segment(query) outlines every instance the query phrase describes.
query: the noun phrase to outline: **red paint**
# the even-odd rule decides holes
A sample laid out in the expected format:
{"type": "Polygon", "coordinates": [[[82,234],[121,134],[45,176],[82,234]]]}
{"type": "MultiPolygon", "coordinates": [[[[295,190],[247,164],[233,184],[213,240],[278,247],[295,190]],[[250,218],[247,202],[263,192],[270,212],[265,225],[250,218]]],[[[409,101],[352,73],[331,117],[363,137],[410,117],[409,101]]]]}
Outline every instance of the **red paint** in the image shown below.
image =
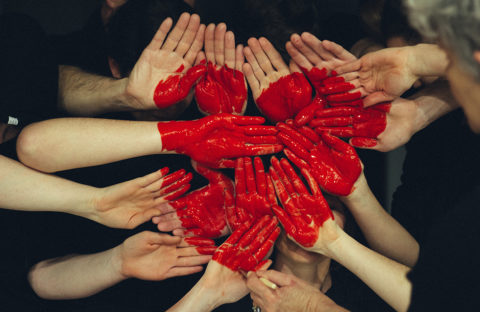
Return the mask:
{"type": "Polygon", "coordinates": [[[157,126],[162,139],[162,150],[173,151],[190,156],[193,159],[212,168],[223,168],[227,167],[232,168],[235,166],[235,159],[239,157],[261,155],[276,153],[282,150],[283,146],[279,144],[275,135],[277,131],[274,126],[260,126],[265,120],[261,117],[237,116],[223,113],[205,117],[201,119],[192,121],[181,121],[159,122],[157,126]]]}
{"type": "MultiPolygon", "coordinates": [[[[319,133],[321,140],[314,144],[314,148],[308,149],[298,143],[294,136],[289,135],[289,131],[296,131],[293,128],[286,132],[283,128],[279,128],[279,136],[284,143],[290,149],[284,151],[288,158],[299,167],[307,170],[312,173],[318,183],[325,190],[332,194],[344,196],[350,194],[353,189],[353,186],[361,172],[361,164],[355,149],[348,144],[335,137],[323,132],[319,133]]],[[[297,135],[301,135],[299,131],[297,135]]]]}
{"type": "Polygon", "coordinates": [[[316,111],[320,110],[320,111],[324,109],[326,107],[327,103],[324,97],[318,94],[314,97],[314,98],[311,104],[301,110],[295,117],[294,121],[296,126],[301,126],[305,125],[314,118],[314,115],[316,111]]]}
{"type": "Polygon", "coordinates": [[[185,74],[181,74],[184,70],[184,65],[182,64],[175,72],[175,74],[169,76],[164,80],[160,80],[154,92],[153,99],[158,108],[165,108],[177,103],[184,99],[188,94],[192,87],[197,81],[202,76],[205,74],[206,70],[205,66],[198,65],[189,69],[185,74]]]}
{"type": "Polygon", "coordinates": [[[280,229],[277,225],[277,219],[271,215],[266,215],[255,222],[248,221],[239,226],[232,234],[217,250],[211,259],[227,267],[233,271],[243,270],[244,271],[250,271],[258,269],[260,265],[264,264],[263,260],[272,247],[280,232],[280,229]]]}
{"type": "Polygon", "coordinates": [[[219,237],[227,232],[226,218],[225,215],[226,205],[233,205],[234,188],[233,183],[230,179],[220,172],[209,169],[200,165],[196,164],[195,169],[202,175],[209,180],[209,185],[194,191],[179,199],[170,203],[171,206],[176,209],[177,215],[181,222],[183,227],[187,229],[186,233],[195,235],[204,238],[215,238],[219,237]]]}
{"type": "Polygon", "coordinates": [[[386,129],[387,121],[386,114],[389,112],[391,104],[381,104],[366,108],[352,107],[339,107],[331,108],[316,112],[316,117],[308,124],[320,131],[326,131],[334,135],[342,137],[352,137],[359,139],[353,140],[355,146],[368,147],[373,147],[377,143],[369,139],[376,139],[386,129]],[[359,140],[361,137],[364,140],[359,140]]]}
{"type": "Polygon", "coordinates": [[[306,78],[300,73],[292,73],[279,79],[268,86],[255,101],[260,111],[270,120],[274,123],[295,117],[304,107],[308,106],[312,98],[312,89],[306,78]]]}
{"type": "Polygon", "coordinates": [[[327,219],[335,219],[319,188],[317,183],[308,170],[302,169],[302,173],[309,185],[311,191],[309,191],[286,159],[279,160],[272,156],[272,166],[270,169],[277,193],[284,208],[274,205],[273,210],[279,219],[288,235],[301,245],[305,247],[312,247],[318,239],[319,229],[327,219]]]}
{"type": "Polygon", "coordinates": [[[213,255],[217,248],[214,241],[213,240],[199,237],[186,237],[188,238],[184,238],[184,241],[190,245],[194,246],[198,246],[196,249],[199,254],[204,255],[213,255]]]}
{"type": "Polygon", "coordinates": [[[246,157],[237,159],[235,169],[235,188],[236,192],[235,201],[235,206],[231,209],[227,209],[227,220],[231,230],[234,230],[247,221],[257,220],[265,215],[274,215],[270,207],[276,203],[275,190],[269,175],[265,173],[263,164],[260,158],[256,157],[254,160],[254,168],[250,158],[246,157]]]}
{"type": "Polygon", "coordinates": [[[204,75],[195,87],[195,95],[197,104],[200,110],[207,114],[227,113],[240,114],[244,112],[246,107],[247,93],[246,83],[242,72],[225,66],[219,67],[208,61],[206,75],[204,75]]]}

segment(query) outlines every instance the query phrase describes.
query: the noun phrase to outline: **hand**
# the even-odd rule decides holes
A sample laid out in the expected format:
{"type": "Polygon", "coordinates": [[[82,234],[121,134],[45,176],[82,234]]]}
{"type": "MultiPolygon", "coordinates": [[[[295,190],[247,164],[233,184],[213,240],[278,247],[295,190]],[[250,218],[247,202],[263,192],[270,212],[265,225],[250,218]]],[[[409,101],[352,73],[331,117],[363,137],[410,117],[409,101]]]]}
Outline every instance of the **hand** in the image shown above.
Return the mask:
{"type": "Polygon", "coordinates": [[[312,119],[315,111],[323,109],[326,105],[328,101],[332,105],[341,105],[342,102],[349,106],[361,106],[359,99],[366,94],[364,89],[360,86],[356,73],[349,73],[350,81],[346,82],[344,78],[337,76],[335,69],[340,66],[356,60],[355,56],[336,43],[329,41],[321,41],[310,33],[304,33],[300,36],[294,33],[291,37],[291,41],[287,42],[286,47],[288,52],[297,66],[299,66],[315,88],[316,94],[312,103],[301,111],[295,118],[295,124],[298,126],[304,125],[312,119]]]}
{"type": "Polygon", "coordinates": [[[218,248],[213,257],[212,260],[217,262],[233,271],[243,270],[244,271],[255,271],[264,265],[266,261],[264,259],[271,249],[280,232],[280,228],[277,225],[277,218],[269,215],[265,215],[260,219],[253,222],[249,222],[245,223],[232,233],[232,235],[218,248]]]}
{"type": "Polygon", "coordinates": [[[101,189],[99,189],[99,193],[93,201],[95,209],[91,219],[110,227],[131,229],[149,220],[154,216],[160,214],[159,206],[167,201],[176,199],[185,193],[190,187],[189,181],[193,178],[191,173],[186,174],[185,170],[179,170],[167,176],[169,169],[166,167],[148,175],[132,180],[101,189]]]}
{"type": "Polygon", "coordinates": [[[268,119],[275,123],[281,121],[294,117],[297,113],[311,102],[312,94],[312,89],[306,78],[300,73],[298,68],[294,68],[292,72],[283,60],[281,56],[267,39],[263,38],[257,39],[251,37],[248,41],[248,47],[245,47],[244,54],[248,62],[243,65],[243,69],[249,85],[252,91],[253,97],[258,108],[268,119]]]}
{"type": "Polygon", "coordinates": [[[254,303],[254,305],[260,307],[262,311],[274,312],[277,311],[301,312],[334,311],[347,311],[338,306],[318,289],[304,281],[293,275],[271,270],[267,271],[258,271],[254,273],[249,273],[247,281],[247,286],[250,291],[250,295],[254,303]],[[277,288],[272,290],[263,283],[259,278],[264,278],[276,284],[277,288]]]}
{"type": "Polygon", "coordinates": [[[337,72],[340,74],[357,71],[360,83],[370,95],[363,100],[366,107],[383,102],[390,101],[401,95],[411,87],[419,77],[414,74],[413,69],[415,65],[414,57],[408,48],[388,48],[373,52],[365,55],[356,61],[337,68],[337,72]]]}
{"type": "Polygon", "coordinates": [[[234,205],[234,186],[232,181],[226,176],[220,172],[207,168],[196,163],[197,162],[191,162],[196,171],[203,176],[209,181],[208,185],[192,192],[183,197],[171,202],[164,204],[162,210],[165,213],[161,216],[155,217],[152,221],[157,224],[160,231],[174,231],[173,235],[192,235],[209,238],[217,238],[228,234],[229,230],[227,226],[225,213],[226,209],[231,209],[234,205]]]}
{"type": "Polygon", "coordinates": [[[337,136],[351,138],[349,143],[356,147],[386,152],[393,150],[405,144],[417,130],[416,121],[420,118],[418,106],[415,101],[402,98],[397,98],[391,103],[376,104],[376,105],[366,108],[339,107],[326,109],[322,111],[316,110],[317,118],[310,123],[310,126],[315,127],[319,130],[323,130],[337,136]]]}
{"type": "MultiPolygon", "coordinates": [[[[243,46],[239,44],[235,50],[235,40],[233,32],[230,31],[226,32],[226,25],[223,22],[215,27],[214,23],[207,26],[205,33],[205,52],[207,64],[206,63],[207,70],[206,75],[202,77],[195,87],[195,95],[197,104],[200,111],[205,115],[221,113],[232,113],[238,115],[243,115],[246,109],[247,99],[247,91],[245,78],[242,72],[242,68],[244,61],[243,46]]],[[[202,59],[204,54],[200,54],[202,59]]]]}
{"type": "Polygon", "coordinates": [[[323,196],[317,183],[309,171],[304,168],[301,169],[302,174],[308,182],[310,188],[309,192],[290,164],[285,158],[280,161],[275,157],[271,157],[272,166],[270,170],[277,194],[284,208],[283,210],[278,206],[273,206],[273,209],[283,226],[288,236],[301,246],[308,248],[312,247],[318,240],[319,230],[326,221],[332,221],[334,218],[333,214],[323,196]]]}
{"type": "Polygon", "coordinates": [[[260,126],[265,120],[261,117],[237,116],[225,113],[209,116],[194,121],[168,122],[162,122],[158,123],[158,129],[160,133],[162,142],[162,150],[173,151],[190,156],[193,159],[204,165],[214,168],[233,168],[235,165],[235,159],[239,157],[260,155],[276,153],[282,150],[283,146],[279,144],[275,135],[277,131],[273,126],[260,126]]]}
{"type": "MultiPolygon", "coordinates": [[[[114,256],[116,265],[121,275],[127,278],[133,277],[145,280],[153,280],[158,281],[177,276],[187,275],[196,273],[202,270],[202,265],[208,262],[212,257],[208,255],[202,255],[195,249],[199,247],[191,246],[179,237],[170,236],[166,234],[144,231],[128,238],[122,244],[115,248],[114,256]]],[[[211,241],[212,247],[215,243],[211,241]]]]}
{"type": "Polygon", "coordinates": [[[278,136],[285,145],[289,148],[284,151],[287,156],[297,167],[306,169],[312,173],[318,183],[326,191],[332,194],[342,196],[350,194],[353,190],[353,186],[362,171],[361,163],[355,150],[352,146],[335,137],[323,132],[318,135],[311,129],[306,126],[294,129],[290,121],[291,126],[281,122],[277,126],[280,132],[278,136]]]}
{"type": "Polygon", "coordinates": [[[251,159],[247,157],[237,159],[235,170],[235,205],[228,209],[227,207],[227,221],[230,228],[233,231],[248,221],[253,221],[259,219],[265,215],[273,215],[271,207],[277,203],[273,184],[268,173],[265,173],[263,164],[261,159],[257,157],[254,158],[255,172],[253,168],[251,159]]]}
{"type": "Polygon", "coordinates": [[[183,13],[172,31],[167,35],[172,25],[172,21],[169,17],[162,23],[151,42],[144,50],[129,76],[126,91],[127,97],[131,99],[133,108],[140,109],[166,108],[185,99],[193,86],[206,70],[205,66],[197,66],[192,68],[198,52],[202,49],[205,26],[200,24],[200,19],[198,15],[194,14],[183,13]]]}

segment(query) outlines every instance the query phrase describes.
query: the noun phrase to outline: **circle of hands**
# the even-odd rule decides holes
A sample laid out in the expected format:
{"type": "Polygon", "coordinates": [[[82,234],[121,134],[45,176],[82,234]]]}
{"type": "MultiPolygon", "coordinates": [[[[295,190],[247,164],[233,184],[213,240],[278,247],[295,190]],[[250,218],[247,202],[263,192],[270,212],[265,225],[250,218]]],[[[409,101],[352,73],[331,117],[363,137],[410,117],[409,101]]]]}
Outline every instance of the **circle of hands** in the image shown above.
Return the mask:
{"type": "Polygon", "coordinates": [[[183,101],[194,90],[199,110],[208,116],[197,121],[164,123],[171,133],[183,133],[186,142],[180,143],[159,125],[163,145],[168,149],[189,155],[192,159],[194,169],[208,180],[208,185],[186,194],[191,176],[182,171],[167,175],[164,169],[150,175],[103,190],[106,196],[97,203],[100,219],[106,219],[123,205],[119,219],[111,219],[109,226],[132,228],[150,219],[164,232],[172,232],[175,237],[151,233],[132,237],[122,245],[123,258],[131,259],[123,264],[125,275],[149,278],[141,272],[133,273],[136,261],[149,263],[146,267],[152,266],[150,256],[163,249],[169,256],[156,271],[154,280],[198,272],[209,259],[205,283],[213,283],[207,276],[224,279],[233,287],[226,302],[236,301],[247,293],[244,272],[266,269],[270,263],[266,260],[280,231],[278,220],[289,238],[307,250],[326,253],[326,245],[338,238],[338,229],[331,211],[322,194],[322,190],[336,196],[347,196],[355,190],[357,180],[363,173],[362,164],[353,146],[384,151],[393,149],[406,142],[412,134],[411,124],[416,114],[416,103],[399,97],[389,103],[401,90],[391,88],[391,81],[378,81],[385,72],[398,71],[401,64],[390,64],[386,57],[384,66],[378,66],[376,75],[366,75],[362,71],[372,66],[372,60],[358,60],[341,46],[327,40],[321,41],[310,33],[294,34],[285,46],[291,58],[288,65],[267,38],[249,39],[248,46],[236,45],[234,35],[224,24],[203,26],[198,16],[183,13],[173,28],[171,19],[165,20],[141,56],[128,78],[127,92],[140,108],[165,108],[183,101]],[[235,116],[244,114],[247,104],[247,82],[259,111],[277,126],[263,126],[264,118],[235,116]],[[288,159],[273,157],[267,172],[261,159],[253,156],[279,152],[283,148],[288,159]],[[224,174],[217,168],[235,168],[235,182],[224,174]],[[217,249],[212,240],[229,234],[229,238],[217,249]],[[380,84],[383,91],[381,96],[372,93],[380,84]]]}

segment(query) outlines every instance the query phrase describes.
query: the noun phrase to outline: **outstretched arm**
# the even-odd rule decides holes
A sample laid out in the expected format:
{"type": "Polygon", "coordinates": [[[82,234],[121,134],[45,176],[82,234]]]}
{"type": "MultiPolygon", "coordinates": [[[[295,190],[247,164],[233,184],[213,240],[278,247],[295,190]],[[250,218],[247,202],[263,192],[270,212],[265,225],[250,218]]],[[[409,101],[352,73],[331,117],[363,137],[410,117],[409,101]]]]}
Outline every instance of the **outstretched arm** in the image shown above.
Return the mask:
{"type": "Polygon", "coordinates": [[[265,121],[260,117],[237,116],[226,114],[219,114],[192,121],[150,122],[128,121],[86,118],[66,118],[49,120],[30,125],[23,130],[17,141],[17,152],[21,161],[32,168],[46,172],[50,172],[103,164],[144,155],[164,153],[179,153],[187,155],[201,163],[211,167],[234,167],[234,160],[238,157],[268,154],[280,151],[282,147],[276,140],[274,127],[260,125],[265,121]]]}
{"type": "MultiPolygon", "coordinates": [[[[59,66],[59,104],[60,108],[74,115],[83,116],[92,116],[113,111],[163,109],[180,102],[186,99],[196,81],[203,75],[206,69],[202,67],[192,68],[197,54],[202,49],[205,26],[200,24],[200,16],[183,13],[169,34],[172,24],[172,19],[168,18],[162,23],[151,42],[145,49],[130,73],[129,77],[121,77],[124,79],[114,79],[91,74],[77,68],[69,66],[59,66]]],[[[118,73],[117,78],[121,78],[118,73]]]]}
{"type": "Polygon", "coordinates": [[[164,168],[142,177],[104,188],[97,188],[73,182],[54,176],[36,171],[6,157],[0,156],[0,164],[2,175],[0,182],[0,207],[7,209],[33,211],[48,211],[63,212],[81,216],[108,226],[118,228],[133,228],[149,220],[154,216],[160,214],[159,206],[167,201],[172,200],[180,196],[188,190],[192,174],[186,174],[184,169],[168,175],[168,168],[164,168]]]}
{"type": "MultiPolygon", "coordinates": [[[[202,265],[208,262],[212,256],[206,255],[201,255],[195,246],[191,246],[178,237],[174,237],[164,234],[145,231],[132,236],[116,247],[103,252],[87,255],[74,255],[42,261],[34,266],[29,273],[29,282],[34,290],[40,297],[53,300],[82,298],[95,294],[128,278],[136,278],[156,281],[178,276],[193,274],[202,270],[202,265]]],[[[205,254],[212,254],[215,249],[213,241],[205,240],[203,250],[205,254]]]]}

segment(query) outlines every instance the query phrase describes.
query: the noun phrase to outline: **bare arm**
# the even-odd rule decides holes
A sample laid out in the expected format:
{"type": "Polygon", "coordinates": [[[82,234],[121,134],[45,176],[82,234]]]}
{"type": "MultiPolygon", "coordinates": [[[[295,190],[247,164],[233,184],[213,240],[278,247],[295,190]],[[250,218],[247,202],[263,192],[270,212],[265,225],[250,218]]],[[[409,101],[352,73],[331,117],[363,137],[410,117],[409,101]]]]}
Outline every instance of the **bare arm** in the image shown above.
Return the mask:
{"type": "Polygon", "coordinates": [[[415,264],[418,258],[419,250],[419,244],[408,232],[405,228],[401,225],[389,214],[385,210],[377,200],[371,191],[363,174],[363,172],[355,184],[355,189],[350,195],[340,198],[349,209],[355,219],[371,248],[383,255],[411,267],[415,264]]]}
{"type": "MultiPolygon", "coordinates": [[[[29,273],[29,282],[36,293],[41,297],[47,299],[70,299],[81,298],[93,295],[124,280],[132,277],[147,280],[161,280],[177,276],[192,274],[203,270],[201,265],[210,261],[211,255],[201,255],[197,249],[198,247],[190,246],[179,237],[174,237],[164,234],[145,231],[132,236],[116,247],[102,252],[86,255],[74,255],[42,261],[34,266],[29,273]]],[[[215,250],[215,246],[203,248],[211,254],[215,250]]],[[[215,243],[210,240],[211,246],[215,243]]]]}

